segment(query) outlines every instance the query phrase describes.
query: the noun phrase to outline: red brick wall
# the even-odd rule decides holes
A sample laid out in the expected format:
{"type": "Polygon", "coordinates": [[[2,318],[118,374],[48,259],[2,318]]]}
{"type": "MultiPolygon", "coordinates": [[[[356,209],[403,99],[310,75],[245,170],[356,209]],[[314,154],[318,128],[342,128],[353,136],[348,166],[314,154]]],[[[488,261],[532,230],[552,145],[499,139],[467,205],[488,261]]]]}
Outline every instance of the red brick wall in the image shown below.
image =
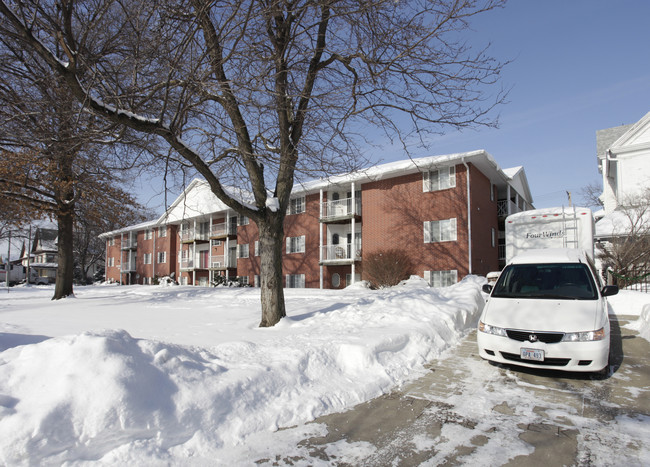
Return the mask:
{"type": "Polygon", "coordinates": [[[470,165],[470,194],[472,210],[472,274],[485,275],[491,271],[498,270],[498,234],[497,201],[496,187],[475,167],[470,165]],[[494,247],[492,244],[492,229],[494,229],[495,240],[494,247]]]}
{"type": "Polygon", "coordinates": [[[121,254],[121,240],[119,234],[115,238],[113,247],[109,245],[109,239],[107,239],[106,244],[106,256],[105,277],[107,281],[120,282],[121,254]],[[110,257],[114,258],[114,266],[108,266],[108,261],[110,257]]]}
{"type": "Polygon", "coordinates": [[[439,191],[423,192],[423,178],[421,173],[400,176],[362,184],[362,248],[364,256],[382,249],[397,248],[403,250],[413,263],[413,273],[422,277],[425,270],[458,270],[459,277],[466,275],[468,271],[466,192],[465,166],[456,165],[456,187],[439,191]],[[457,241],[424,244],[424,221],[444,220],[456,217],[457,223],[457,241]]]}

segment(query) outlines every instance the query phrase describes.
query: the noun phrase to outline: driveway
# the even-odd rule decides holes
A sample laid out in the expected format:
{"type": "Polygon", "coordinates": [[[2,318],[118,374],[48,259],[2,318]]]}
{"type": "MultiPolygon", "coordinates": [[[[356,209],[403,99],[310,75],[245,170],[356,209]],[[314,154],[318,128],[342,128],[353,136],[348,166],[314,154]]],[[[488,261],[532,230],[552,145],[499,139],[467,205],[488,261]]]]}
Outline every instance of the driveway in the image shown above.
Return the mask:
{"type": "Polygon", "coordinates": [[[319,418],[312,423],[326,426],[326,436],[305,439],[299,443],[305,456],[286,458],[281,454],[256,461],[261,465],[358,465],[375,466],[500,465],[519,466],[542,465],[650,465],[650,365],[650,343],[623,326],[637,317],[612,317],[612,375],[601,380],[585,375],[525,369],[495,365],[482,360],[477,355],[475,331],[469,334],[461,344],[439,360],[431,363],[426,375],[394,392],[357,406],[348,411],[319,418]]]}

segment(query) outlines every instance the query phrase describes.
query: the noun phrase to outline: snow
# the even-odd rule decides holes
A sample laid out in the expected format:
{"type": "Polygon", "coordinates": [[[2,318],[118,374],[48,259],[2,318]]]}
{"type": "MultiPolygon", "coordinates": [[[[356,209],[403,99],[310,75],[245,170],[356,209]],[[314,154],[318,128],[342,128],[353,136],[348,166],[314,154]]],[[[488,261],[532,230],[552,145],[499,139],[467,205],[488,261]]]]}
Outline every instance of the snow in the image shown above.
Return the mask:
{"type": "MultiPolygon", "coordinates": [[[[252,445],[259,457],[285,443],[289,453],[303,436],[323,436],[321,425],[301,425],[325,413],[337,412],[384,393],[423,374],[425,363],[452,351],[468,331],[474,328],[485,299],[479,289],[486,279],[472,276],[449,288],[431,289],[422,281],[411,279],[396,287],[375,291],[356,285],[343,290],[285,289],[288,317],[272,328],[257,328],[260,319],[259,288],[205,288],[178,286],[99,286],[77,287],[73,298],[51,302],[52,287],[14,287],[0,298],[0,465],[80,465],[95,463],[110,465],[167,465],[171,464],[214,465],[250,465],[252,445]],[[300,425],[300,430],[277,430],[300,425]]],[[[625,291],[611,299],[612,310],[637,315],[649,325],[650,296],[625,291]]],[[[332,448],[363,457],[364,443],[342,443],[332,448]]]]}

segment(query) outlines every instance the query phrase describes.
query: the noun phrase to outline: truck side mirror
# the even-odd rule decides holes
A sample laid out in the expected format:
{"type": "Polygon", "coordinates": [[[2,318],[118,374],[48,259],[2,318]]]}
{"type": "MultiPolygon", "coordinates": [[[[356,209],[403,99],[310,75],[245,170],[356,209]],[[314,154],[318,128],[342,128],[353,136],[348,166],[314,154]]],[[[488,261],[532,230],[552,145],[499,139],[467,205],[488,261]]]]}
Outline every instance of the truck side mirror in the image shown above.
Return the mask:
{"type": "Polygon", "coordinates": [[[617,294],[619,290],[618,286],[612,285],[607,285],[606,287],[605,285],[601,291],[601,295],[604,297],[615,295],[617,294]]]}
{"type": "Polygon", "coordinates": [[[482,291],[487,294],[490,294],[493,288],[494,287],[490,284],[484,284],[482,287],[482,291]]]}

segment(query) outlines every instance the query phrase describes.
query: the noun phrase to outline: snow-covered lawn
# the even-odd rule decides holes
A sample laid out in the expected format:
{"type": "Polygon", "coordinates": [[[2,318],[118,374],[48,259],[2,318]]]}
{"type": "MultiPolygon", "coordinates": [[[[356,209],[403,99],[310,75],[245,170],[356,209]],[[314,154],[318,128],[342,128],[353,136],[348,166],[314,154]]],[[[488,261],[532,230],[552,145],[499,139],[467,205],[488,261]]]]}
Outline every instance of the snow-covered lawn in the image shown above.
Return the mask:
{"type": "MultiPolygon", "coordinates": [[[[471,276],[455,286],[434,290],[415,278],[403,285],[378,292],[355,286],[342,291],[302,289],[286,289],[288,317],[272,329],[260,329],[259,289],[134,286],[76,287],[76,297],[53,302],[51,287],[14,288],[0,293],[0,465],[81,464],[91,462],[120,465],[161,465],[174,464],[239,465],[249,460],[251,445],[255,443],[257,456],[262,450],[260,439],[276,448],[281,437],[272,435],[277,428],[296,426],[323,414],[341,410],[381,394],[423,373],[423,364],[459,342],[468,330],[475,327],[484,299],[479,289],[485,279],[471,276]]],[[[623,292],[609,301],[622,314],[642,314],[643,303],[650,303],[650,295],[623,292]]],[[[647,338],[650,327],[650,310],[635,325],[647,338]]]]}

